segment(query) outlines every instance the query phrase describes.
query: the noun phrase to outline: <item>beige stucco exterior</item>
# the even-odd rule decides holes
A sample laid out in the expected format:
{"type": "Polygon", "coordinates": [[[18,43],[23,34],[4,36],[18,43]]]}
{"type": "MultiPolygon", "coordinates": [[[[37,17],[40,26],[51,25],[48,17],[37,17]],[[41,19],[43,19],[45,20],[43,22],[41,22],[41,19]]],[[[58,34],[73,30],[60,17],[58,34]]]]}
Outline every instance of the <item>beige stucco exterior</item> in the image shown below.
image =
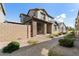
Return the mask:
{"type": "Polygon", "coordinates": [[[18,40],[23,39],[23,40],[25,39],[28,40],[26,39],[31,37],[30,34],[31,34],[30,29],[30,25],[23,25],[17,24],[5,23],[0,23],[0,41],[4,41],[5,39],[5,41],[12,40],[18,40]]]}
{"type": "Polygon", "coordinates": [[[48,14],[44,9],[34,8],[36,9],[31,9],[29,10],[27,15],[25,14],[20,14],[20,17],[22,21],[22,23],[27,24],[27,22],[31,23],[30,22],[32,23],[30,24],[32,28],[31,27],[32,32],[32,36],[36,36],[38,33],[43,34],[53,34],[55,32],[66,32],[66,28],[65,24],[63,25],[64,24],[59,25],[59,23],[55,20],[54,19],[54,18],[49,15],[48,14]],[[41,25],[42,23],[42,27],[41,25]],[[39,24],[40,24],[40,25],[39,26],[39,24]],[[62,28],[64,29],[61,29],[62,28]],[[40,33],[41,32],[43,33],[40,33]]]}
{"type": "Polygon", "coordinates": [[[33,16],[37,18],[42,20],[49,21],[54,20],[46,14],[47,13],[41,10],[38,11],[32,10],[29,12],[29,16],[33,16]],[[45,19],[42,19],[42,17],[41,13],[45,14],[45,19]],[[35,13],[36,15],[37,16],[34,15],[35,13]]]}

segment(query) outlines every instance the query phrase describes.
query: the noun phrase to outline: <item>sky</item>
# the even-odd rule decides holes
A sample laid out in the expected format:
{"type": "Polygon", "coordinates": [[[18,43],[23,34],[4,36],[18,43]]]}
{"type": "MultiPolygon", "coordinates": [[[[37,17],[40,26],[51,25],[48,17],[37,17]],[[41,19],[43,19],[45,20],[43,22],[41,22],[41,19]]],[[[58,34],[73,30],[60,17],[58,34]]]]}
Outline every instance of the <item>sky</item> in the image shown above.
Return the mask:
{"type": "Polygon", "coordinates": [[[19,18],[20,13],[22,13],[27,14],[29,9],[36,8],[38,8],[45,9],[50,16],[54,17],[56,21],[64,22],[66,25],[67,26],[69,26],[74,27],[75,25],[75,19],[77,16],[78,11],[79,7],[79,4],[75,3],[77,4],[69,3],[4,3],[4,8],[6,13],[6,17],[5,15],[7,21],[20,22],[20,16],[19,18]]]}

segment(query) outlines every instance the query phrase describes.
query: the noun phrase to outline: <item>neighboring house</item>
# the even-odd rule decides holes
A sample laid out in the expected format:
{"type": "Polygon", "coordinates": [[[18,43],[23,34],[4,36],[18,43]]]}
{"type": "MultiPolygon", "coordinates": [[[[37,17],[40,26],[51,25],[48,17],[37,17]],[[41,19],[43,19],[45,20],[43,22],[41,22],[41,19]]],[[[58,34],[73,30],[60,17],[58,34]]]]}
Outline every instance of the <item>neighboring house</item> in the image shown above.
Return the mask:
{"type": "Polygon", "coordinates": [[[5,20],[5,16],[6,14],[4,9],[2,3],[0,3],[0,23],[3,23],[5,20]]]}
{"type": "Polygon", "coordinates": [[[52,23],[54,18],[49,15],[48,14],[45,10],[46,9],[42,9],[34,8],[36,9],[31,9],[29,10],[27,15],[25,14],[20,14],[21,22],[24,24],[31,25],[31,30],[32,34],[30,35],[34,36],[40,34],[49,34],[53,33],[53,27],[52,29],[53,24],[54,23],[52,23]],[[51,20],[52,20],[52,21],[51,22],[51,20]]]}
{"type": "Polygon", "coordinates": [[[53,25],[53,30],[52,28],[54,34],[54,32],[59,32],[59,24],[55,21],[54,20],[52,27],[53,25]]]}
{"type": "Polygon", "coordinates": [[[62,33],[66,33],[67,32],[66,29],[67,31],[66,25],[62,22],[60,22],[59,25],[59,32],[62,33]]]}
{"type": "Polygon", "coordinates": [[[79,37],[79,10],[77,16],[75,23],[76,35],[76,37],[79,37]]]}

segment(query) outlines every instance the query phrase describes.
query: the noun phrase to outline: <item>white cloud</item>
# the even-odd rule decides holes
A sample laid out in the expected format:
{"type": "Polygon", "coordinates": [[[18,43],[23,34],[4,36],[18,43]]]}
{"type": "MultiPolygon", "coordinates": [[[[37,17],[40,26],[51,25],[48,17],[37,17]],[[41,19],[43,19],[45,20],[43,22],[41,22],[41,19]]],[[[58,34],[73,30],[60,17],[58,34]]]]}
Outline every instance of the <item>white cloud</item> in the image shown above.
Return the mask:
{"type": "Polygon", "coordinates": [[[64,14],[61,14],[54,19],[57,20],[60,22],[64,22],[65,17],[66,19],[66,14],[62,13],[64,14]]]}
{"type": "Polygon", "coordinates": [[[74,10],[75,9],[71,9],[70,12],[73,12],[74,10]]]}
{"type": "Polygon", "coordinates": [[[67,24],[66,25],[66,26],[74,28],[75,27],[74,24],[69,23],[67,24]]]}
{"type": "Polygon", "coordinates": [[[74,20],[76,18],[71,17],[73,18],[69,18],[69,19],[74,20]]]}
{"type": "Polygon", "coordinates": [[[60,15],[62,18],[66,18],[66,13],[65,15],[64,13],[60,15]]]}

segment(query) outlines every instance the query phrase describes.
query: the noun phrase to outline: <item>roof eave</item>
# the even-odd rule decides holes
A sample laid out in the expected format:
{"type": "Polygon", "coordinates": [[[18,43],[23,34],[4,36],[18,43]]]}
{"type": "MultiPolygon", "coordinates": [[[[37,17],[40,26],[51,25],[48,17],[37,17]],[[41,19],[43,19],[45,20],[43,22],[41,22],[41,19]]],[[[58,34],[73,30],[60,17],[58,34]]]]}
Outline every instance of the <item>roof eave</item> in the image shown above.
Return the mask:
{"type": "Polygon", "coordinates": [[[2,8],[2,10],[4,14],[5,15],[6,15],[5,11],[3,7],[3,5],[4,4],[0,3],[2,8]]]}

